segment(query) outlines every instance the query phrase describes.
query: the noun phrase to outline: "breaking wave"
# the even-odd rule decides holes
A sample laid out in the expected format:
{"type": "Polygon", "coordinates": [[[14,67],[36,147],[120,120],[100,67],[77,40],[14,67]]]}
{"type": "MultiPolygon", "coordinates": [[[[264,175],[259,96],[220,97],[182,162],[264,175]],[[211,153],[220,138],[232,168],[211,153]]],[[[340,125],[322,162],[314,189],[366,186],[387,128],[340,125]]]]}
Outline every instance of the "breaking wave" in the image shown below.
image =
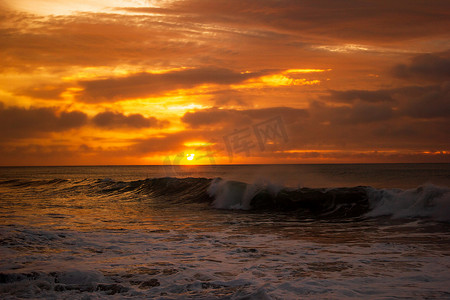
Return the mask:
{"type": "Polygon", "coordinates": [[[143,195],[154,200],[170,204],[188,205],[190,203],[206,203],[217,209],[253,210],[292,212],[303,218],[362,218],[386,216],[394,218],[428,218],[439,221],[450,222],[450,188],[430,184],[407,190],[397,189],[379,189],[368,186],[345,187],[339,188],[291,188],[271,183],[270,181],[261,181],[250,184],[244,182],[221,179],[193,178],[179,178],[166,177],[132,181],[115,181],[109,178],[94,180],[89,179],[79,180],[55,179],[51,180],[10,180],[0,181],[0,186],[16,189],[59,195],[67,193],[73,195],[80,192],[84,195],[125,196],[138,199],[143,195]]]}

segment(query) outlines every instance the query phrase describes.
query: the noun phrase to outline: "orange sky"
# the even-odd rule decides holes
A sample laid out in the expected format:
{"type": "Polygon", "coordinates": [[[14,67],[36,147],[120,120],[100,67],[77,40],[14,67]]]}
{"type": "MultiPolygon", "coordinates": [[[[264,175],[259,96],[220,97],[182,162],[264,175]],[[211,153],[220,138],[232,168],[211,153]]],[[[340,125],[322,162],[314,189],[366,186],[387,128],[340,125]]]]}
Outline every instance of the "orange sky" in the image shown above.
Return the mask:
{"type": "Polygon", "coordinates": [[[450,162],[450,1],[370,0],[335,1],[331,0],[284,1],[280,0],[194,0],[172,1],[118,0],[87,0],[80,4],[59,0],[5,0],[0,6],[0,165],[173,164],[286,163],[450,162]]]}

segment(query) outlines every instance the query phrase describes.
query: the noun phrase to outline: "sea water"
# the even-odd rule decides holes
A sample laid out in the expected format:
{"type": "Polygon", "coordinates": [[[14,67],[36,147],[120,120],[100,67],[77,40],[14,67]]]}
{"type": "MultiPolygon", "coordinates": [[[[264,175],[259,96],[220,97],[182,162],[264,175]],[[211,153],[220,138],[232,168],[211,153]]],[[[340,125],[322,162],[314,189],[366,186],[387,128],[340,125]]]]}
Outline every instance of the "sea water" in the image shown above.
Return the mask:
{"type": "Polygon", "coordinates": [[[357,164],[349,165],[120,166],[78,167],[0,167],[0,299],[37,298],[60,299],[307,299],[450,299],[450,164],[357,164]]]}

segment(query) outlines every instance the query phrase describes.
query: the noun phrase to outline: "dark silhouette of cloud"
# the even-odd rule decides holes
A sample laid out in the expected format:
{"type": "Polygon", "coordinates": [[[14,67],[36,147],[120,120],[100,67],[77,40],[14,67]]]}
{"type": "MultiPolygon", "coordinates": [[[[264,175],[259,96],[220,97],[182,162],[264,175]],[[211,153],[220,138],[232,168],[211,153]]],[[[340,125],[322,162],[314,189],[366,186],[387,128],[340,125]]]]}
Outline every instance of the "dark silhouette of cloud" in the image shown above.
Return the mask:
{"type": "Polygon", "coordinates": [[[169,124],[168,120],[161,121],[154,117],[145,117],[140,114],[135,114],[125,115],[121,113],[115,112],[108,111],[97,114],[93,117],[92,121],[95,125],[99,127],[112,129],[116,128],[137,128],[135,129],[144,128],[160,128],[168,126],[169,124]]]}
{"type": "Polygon", "coordinates": [[[271,118],[281,116],[285,121],[290,123],[294,122],[298,119],[308,118],[309,115],[306,109],[298,109],[286,107],[272,107],[274,108],[252,109],[241,110],[231,109],[223,109],[213,108],[194,111],[185,113],[181,119],[185,123],[193,128],[197,128],[203,126],[207,126],[221,124],[228,127],[228,130],[237,126],[242,126],[242,124],[249,124],[271,118]]]}
{"type": "Polygon", "coordinates": [[[341,106],[337,107],[318,102],[314,102],[311,107],[312,111],[318,119],[324,122],[329,122],[332,124],[351,124],[355,125],[363,123],[368,123],[384,121],[388,120],[394,117],[394,112],[390,104],[377,104],[362,102],[357,102],[351,106],[341,106]]]}
{"type": "Polygon", "coordinates": [[[336,104],[344,104],[340,106],[331,105],[320,102],[313,103],[313,107],[318,111],[318,115],[324,116],[333,122],[347,122],[351,123],[380,121],[394,117],[406,117],[422,119],[445,118],[450,118],[450,82],[445,82],[438,85],[416,86],[415,85],[387,90],[376,90],[372,91],[362,90],[336,91],[329,91],[329,94],[320,98],[326,102],[336,104]]]}
{"type": "Polygon", "coordinates": [[[264,74],[263,72],[247,73],[236,72],[228,69],[211,67],[187,69],[155,74],[145,72],[120,78],[113,78],[84,81],[80,81],[79,84],[84,90],[79,96],[80,101],[93,103],[98,102],[102,102],[115,101],[161,94],[172,90],[192,88],[202,84],[214,84],[225,85],[239,83],[254,77],[258,77],[264,74]]]}
{"type": "Polygon", "coordinates": [[[44,133],[65,131],[66,130],[78,128],[85,125],[87,122],[88,118],[86,114],[80,111],[64,111],[59,114],[55,108],[29,108],[29,109],[17,107],[5,107],[1,102],[0,109],[0,128],[2,128],[0,135],[1,138],[20,138],[36,136],[44,133]]]}
{"type": "Polygon", "coordinates": [[[44,85],[40,86],[35,86],[28,88],[23,88],[15,91],[15,94],[20,95],[31,97],[31,98],[42,99],[56,100],[61,98],[61,94],[65,91],[66,87],[61,85],[57,86],[49,86],[44,85]]]}
{"type": "Polygon", "coordinates": [[[394,76],[404,79],[414,79],[430,81],[434,81],[441,82],[450,80],[450,51],[439,54],[424,54],[416,56],[412,58],[410,64],[400,64],[394,67],[392,72],[394,76]]]}
{"type": "MultiPolygon", "coordinates": [[[[0,101],[0,128],[3,128],[0,132],[0,139],[18,139],[42,136],[54,132],[62,132],[68,130],[78,129],[82,127],[90,124],[88,115],[83,112],[75,110],[73,111],[63,111],[59,112],[56,108],[52,107],[37,108],[7,107],[0,101]]],[[[105,130],[128,129],[161,128],[165,127],[169,125],[169,121],[165,120],[159,120],[154,117],[145,117],[140,114],[134,114],[126,115],[116,112],[103,112],[94,116],[90,121],[94,125],[105,130]]]]}
{"type": "Polygon", "coordinates": [[[402,100],[399,106],[399,112],[409,117],[425,119],[440,118],[446,118],[450,121],[450,81],[438,86],[419,87],[421,88],[414,87],[401,89],[405,95],[402,100]]]}
{"type": "Polygon", "coordinates": [[[393,101],[392,94],[391,96],[392,91],[386,90],[377,90],[373,91],[363,90],[347,90],[345,91],[329,91],[329,95],[322,97],[324,100],[328,100],[334,102],[352,103],[358,100],[365,102],[375,103],[378,102],[389,102],[393,101]]]}

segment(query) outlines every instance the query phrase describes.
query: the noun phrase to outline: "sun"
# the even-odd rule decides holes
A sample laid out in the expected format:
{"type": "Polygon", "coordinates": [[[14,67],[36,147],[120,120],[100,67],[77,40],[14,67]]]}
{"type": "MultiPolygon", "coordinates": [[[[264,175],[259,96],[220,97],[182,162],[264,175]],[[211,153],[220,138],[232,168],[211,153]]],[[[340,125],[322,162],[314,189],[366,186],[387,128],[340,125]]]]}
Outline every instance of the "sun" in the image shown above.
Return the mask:
{"type": "Polygon", "coordinates": [[[186,159],[190,161],[192,161],[195,155],[196,154],[186,154],[187,159],[186,157],[186,159]]]}

